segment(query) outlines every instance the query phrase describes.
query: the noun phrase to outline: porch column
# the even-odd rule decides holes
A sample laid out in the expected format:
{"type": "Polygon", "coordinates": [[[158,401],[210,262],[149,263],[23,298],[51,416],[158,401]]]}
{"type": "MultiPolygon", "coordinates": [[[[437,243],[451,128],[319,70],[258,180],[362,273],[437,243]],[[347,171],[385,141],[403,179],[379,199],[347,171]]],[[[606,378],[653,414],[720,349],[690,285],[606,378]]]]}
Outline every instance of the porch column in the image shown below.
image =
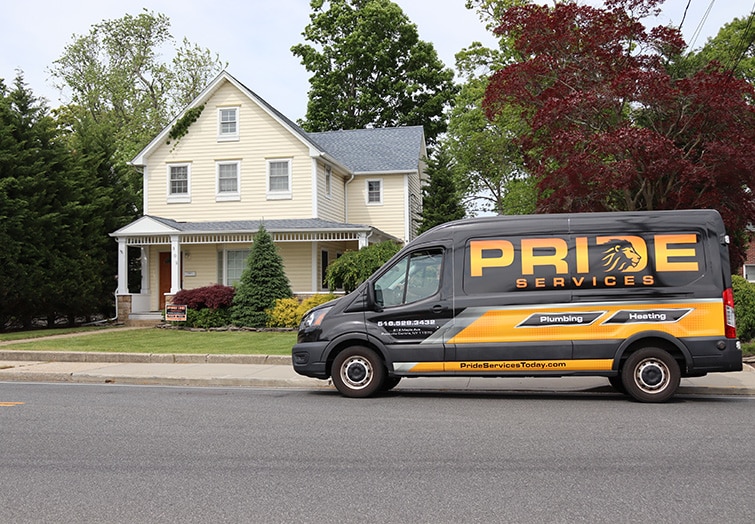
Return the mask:
{"type": "Polygon", "coordinates": [[[367,233],[361,231],[358,235],[358,247],[360,250],[368,246],[368,237],[367,233]]]}
{"type": "Polygon", "coordinates": [[[117,238],[118,246],[118,271],[117,280],[118,284],[116,293],[119,295],[126,295],[129,293],[128,284],[128,248],[126,238],[117,238]]]}
{"type": "Polygon", "coordinates": [[[149,294],[150,290],[149,267],[149,251],[147,247],[141,247],[141,254],[140,258],[141,266],[141,286],[140,290],[141,294],[149,294]]]}
{"type": "Polygon", "coordinates": [[[178,235],[171,235],[171,287],[170,294],[174,295],[181,290],[180,284],[181,280],[181,249],[178,235]]]}

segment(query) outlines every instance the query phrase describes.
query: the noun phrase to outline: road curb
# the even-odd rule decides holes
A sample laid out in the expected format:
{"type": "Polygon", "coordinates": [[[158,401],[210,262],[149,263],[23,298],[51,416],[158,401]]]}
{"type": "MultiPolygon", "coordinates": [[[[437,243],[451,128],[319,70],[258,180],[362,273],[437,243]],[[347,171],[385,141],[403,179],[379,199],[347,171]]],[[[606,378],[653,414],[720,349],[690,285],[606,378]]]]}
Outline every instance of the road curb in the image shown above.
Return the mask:
{"type": "Polygon", "coordinates": [[[169,354],[82,352],[33,351],[23,350],[5,350],[0,352],[0,361],[29,361],[62,362],[113,363],[186,363],[190,364],[209,363],[236,364],[276,365],[291,365],[291,357],[286,355],[230,355],[208,354],[169,354]]]}

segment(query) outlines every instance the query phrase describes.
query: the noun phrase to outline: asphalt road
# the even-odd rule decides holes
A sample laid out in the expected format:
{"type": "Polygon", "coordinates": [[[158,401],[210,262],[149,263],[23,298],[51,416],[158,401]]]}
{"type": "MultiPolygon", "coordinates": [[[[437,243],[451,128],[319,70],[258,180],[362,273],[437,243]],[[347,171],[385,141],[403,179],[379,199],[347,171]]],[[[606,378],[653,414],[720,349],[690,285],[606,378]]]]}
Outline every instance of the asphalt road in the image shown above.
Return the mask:
{"type": "Polygon", "coordinates": [[[755,512],[752,491],[755,481],[755,461],[751,450],[755,427],[755,400],[738,398],[680,398],[662,405],[633,403],[618,395],[564,394],[519,395],[411,392],[364,400],[350,400],[328,391],[155,387],[60,384],[0,383],[0,522],[185,522],[582,522],[750,523],[755,512]]]}

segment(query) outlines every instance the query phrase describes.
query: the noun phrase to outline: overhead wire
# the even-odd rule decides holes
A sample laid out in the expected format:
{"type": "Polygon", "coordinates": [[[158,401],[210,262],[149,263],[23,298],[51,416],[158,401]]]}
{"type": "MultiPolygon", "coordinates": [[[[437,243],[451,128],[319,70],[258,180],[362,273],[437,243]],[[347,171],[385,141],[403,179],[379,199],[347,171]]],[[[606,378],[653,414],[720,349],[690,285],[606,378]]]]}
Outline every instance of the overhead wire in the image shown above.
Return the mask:
{"type": "Polygon", "coordinates": [[[714,4],[715,4],[715,0],[711,0],[709,4],[707,9],[698,25],[693,34],[689,46],[690,49],[694,48],[694,46],[711,11],[714,4]]]}

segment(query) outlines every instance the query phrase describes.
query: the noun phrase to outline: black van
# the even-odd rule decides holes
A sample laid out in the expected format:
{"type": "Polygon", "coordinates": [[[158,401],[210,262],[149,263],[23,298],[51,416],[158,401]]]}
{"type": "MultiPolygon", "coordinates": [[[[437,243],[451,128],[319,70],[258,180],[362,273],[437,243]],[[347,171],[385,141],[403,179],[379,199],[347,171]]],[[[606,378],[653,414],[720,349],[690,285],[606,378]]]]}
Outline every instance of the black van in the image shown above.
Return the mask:
{"type": "Polygon", "coordinates": [[[441,225],[417,237],[350,295],[313,309],[304,316],[292,354],[293,366],[298,374],[324,379],[331,377],[336,388],[348,397],[364,397],[394,388],[403,377],[432,376],[605,376],[616,389],[644,402],[664,402],[676,392],[681,377],[702,376],[709,372],[742,371],[742,355],[736,334],[727,237],[720,215],[712,210],[677,211],[599,213],[490,217],[461,220],[441,225]]]}

